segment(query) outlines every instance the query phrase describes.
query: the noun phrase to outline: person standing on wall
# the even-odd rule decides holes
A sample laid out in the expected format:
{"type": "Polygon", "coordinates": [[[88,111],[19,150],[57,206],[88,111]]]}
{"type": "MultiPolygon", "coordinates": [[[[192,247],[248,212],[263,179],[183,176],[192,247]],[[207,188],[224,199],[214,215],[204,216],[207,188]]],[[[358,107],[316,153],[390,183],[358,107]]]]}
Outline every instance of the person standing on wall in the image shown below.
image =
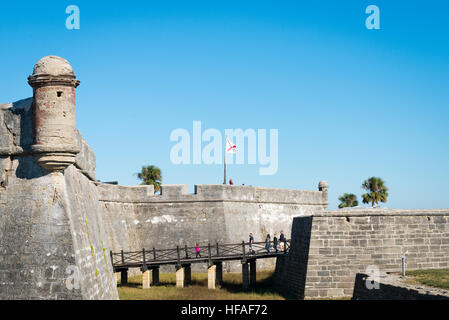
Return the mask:
{"type": "Polygon", "coordinates": [[[271,242],[271,238],[269,234],[267,234],[265,241],[265,247],[268,254],[270,251],[271,242]]]}
{"type": "Polygon", "coordinates": [[[278,245],[277,233],[274,233],[273,242],[273,247],[276,253],[278,252],[277,243],[278,245]]]}

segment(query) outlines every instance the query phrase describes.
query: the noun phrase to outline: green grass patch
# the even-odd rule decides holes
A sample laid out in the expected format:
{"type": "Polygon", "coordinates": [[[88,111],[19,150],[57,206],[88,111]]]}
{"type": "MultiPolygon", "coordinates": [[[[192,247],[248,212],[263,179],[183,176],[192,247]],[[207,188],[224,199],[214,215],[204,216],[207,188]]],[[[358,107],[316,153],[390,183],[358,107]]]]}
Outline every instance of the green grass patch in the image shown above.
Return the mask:
{"type": "Polygon", "coordinates": [[[252,288],[247,291],[242,290],[242,278],[241,273],[223,273],[223,285],[214,290],[208,289],[207,284],[207,273],[192,273],[192,284],[183,288],[176,288],[176,281],[174,273],[160,273],[160,284],[149,289],[142,290],[142,276],[136,276],[128,278],[128,284],[123,286],[118,285],[118,292],[121,300],[285,300],[285,298],[273,289],[274,276],[273,272],[263,271],[257,273],[257,284],[252,288]]]}
{"type": "Polygon", "coordinates": [[[405,275],[413,278],[407,280],[410,283],[418,283],[429,286],[438,288],[449,289],[449,269],[431,269],[427,270],[423,270],[407,271],[405,275]]]}

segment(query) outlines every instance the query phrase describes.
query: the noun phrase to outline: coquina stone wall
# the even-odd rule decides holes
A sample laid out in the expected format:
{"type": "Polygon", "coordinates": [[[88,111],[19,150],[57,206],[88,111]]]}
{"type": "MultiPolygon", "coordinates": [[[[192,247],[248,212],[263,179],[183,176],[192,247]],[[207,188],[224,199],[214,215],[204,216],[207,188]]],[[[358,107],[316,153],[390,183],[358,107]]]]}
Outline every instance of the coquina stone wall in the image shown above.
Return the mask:
{"type": "MultiPolygon", "coordinates": [[[[264,241],[268,232],[272,237],[275,232],[283,231],[289,238],[293,217],[323,212],[327,204],[322,191],[305,191],[222,185],[195,185],[195,194],[188,194],[186,185],[162,185],[162,195],[154,195],[153,186],[125,187],[98,183],[105,221],[113,251],[136,251],[144,249],[164,249],[187,245],[192,248],[197,241],[205,251],[208,243],[234,243],[247,242],[251,231],[254,235],[256,241],[264,241]]],[[[258,260],[258,268],[275,268],[275,259],[258,260]]],[[[236,262],[225,264],[225,271],[240,271],[240,265],[236,262]]],[[[196,270],[205,269],[206,265],[193,265],[196,270]]]]}
{"type": "Polygon", "coordinates": [[[442,268],[449,268],[449,210],[404,210],[368,209],[366,210],[343,210],[318,213],[313,216],[294,218],[292,230],[292,246],[289,256],[278,258],[276,269],[276,287],[295,299],[330,298],[352,296],[357,274],[371,274],[373,267],[383,272],[401,272],[401,256],[405,256],[407,270],[442,268]]]}

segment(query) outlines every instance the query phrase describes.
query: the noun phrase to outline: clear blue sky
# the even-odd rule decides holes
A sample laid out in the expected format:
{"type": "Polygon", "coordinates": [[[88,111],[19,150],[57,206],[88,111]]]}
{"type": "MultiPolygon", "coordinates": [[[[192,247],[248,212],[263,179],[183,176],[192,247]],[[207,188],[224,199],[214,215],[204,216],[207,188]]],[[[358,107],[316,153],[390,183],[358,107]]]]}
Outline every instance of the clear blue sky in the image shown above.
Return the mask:
{"type": "Polygon", "coordinates": [[[262,177],[258,173],[259,165],[229,166],[228,171],[236,184],[315,190],[320,180],[329,180],[330,208],[336,208],[338,195],[351,191],[360,197],[362,181],[371,176],[383,177],[391,191],[386,208],[449,208],[448,184],[449,180],[449,42],[448,1],[183,1],[4,1],[0,2],[0,102],[8,102],[31,96],[32,92],[26,81],[35,63],[44,55],[59,55],[70,61],[81,84],[77,90],[77,126],[97,155],[97,179],[128,185],[139,183],[135,175],[143,164],[155,164],[162,169],[164,183],[186,183],[192,189],[194,184],[222,183],[221,165],[172,165],[169,156],[173,142],[168,141],[171,131],[177,128],[192,130],[192,121],[201,120],[204,128],[216,128],[223,132],[227,128],[279,128],[279,169],[276,175],[262,177]],[[81,29],[69,31],[65,27],[65,8],[73,3],[81,9],[81,29]],[[380,8],[381,30],[367,30],[365,8],[372,3],[380,8]]]}

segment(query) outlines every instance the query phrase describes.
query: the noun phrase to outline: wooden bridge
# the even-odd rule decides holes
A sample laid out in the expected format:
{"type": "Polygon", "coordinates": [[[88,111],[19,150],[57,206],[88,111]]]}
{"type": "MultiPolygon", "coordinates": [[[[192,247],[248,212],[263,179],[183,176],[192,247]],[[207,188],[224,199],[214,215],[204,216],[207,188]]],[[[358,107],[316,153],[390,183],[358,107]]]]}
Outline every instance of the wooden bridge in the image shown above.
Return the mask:
{"type": "Polygon", "coordinates": [[[121,284],[126,284],[128,277],[128,270],[131,268],[139,268],[143,274],[143,288],[146,289],[150,288],[150,271],[152,271],[152,284],[155,285],[159,283],[159,268],[163,265],[174,265],[176,268],[176,285],[181,288],[191,283],[191,264],[196,263],[207,263],[208,267],[208,287],[214,289],[216,284],[221,284],[223,277],[223,262],[236,260],[241,261],[242,267],[242,283],[245,290],[256,282],[256,259],[271,258],[288,254],[290,247],[290,240],[278,241],[276,248],[272,241],[267,251],[266,242],[245,243],[244,241],[238,244],[221,244],[217,243],[213,245],[209,244],[200,248],[200,253],[197,255],[196,247],[180,246],[173,249],[151,250],[142,249],[141,251],[127,252],[122,251],[118,253],[110,252],[111,261],[114,269],[114,273],[121,272],[121,284]]]}

